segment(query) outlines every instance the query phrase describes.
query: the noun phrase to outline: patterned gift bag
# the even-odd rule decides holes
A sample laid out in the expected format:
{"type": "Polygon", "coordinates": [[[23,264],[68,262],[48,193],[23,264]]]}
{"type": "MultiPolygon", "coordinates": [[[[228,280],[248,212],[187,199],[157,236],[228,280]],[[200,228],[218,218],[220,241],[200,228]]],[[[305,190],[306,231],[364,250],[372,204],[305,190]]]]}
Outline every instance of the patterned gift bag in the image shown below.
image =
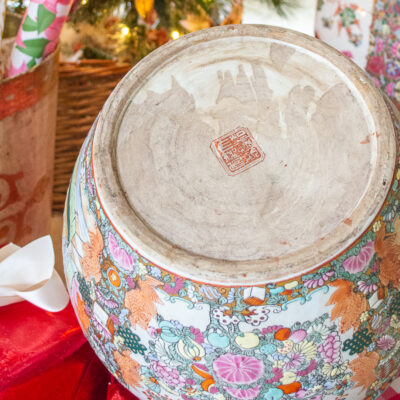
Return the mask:
{"type": "Polygon", "coordinates": [[[66,20],[70,10],[72,0],[31,0],[25,14],[16,39],[11,58],[10,66],[7,72],[7,77],[11,77],[22,73],[38,64],[48,55],[53,52],[57,45],[59,36],[63,25],[66,20]]]}

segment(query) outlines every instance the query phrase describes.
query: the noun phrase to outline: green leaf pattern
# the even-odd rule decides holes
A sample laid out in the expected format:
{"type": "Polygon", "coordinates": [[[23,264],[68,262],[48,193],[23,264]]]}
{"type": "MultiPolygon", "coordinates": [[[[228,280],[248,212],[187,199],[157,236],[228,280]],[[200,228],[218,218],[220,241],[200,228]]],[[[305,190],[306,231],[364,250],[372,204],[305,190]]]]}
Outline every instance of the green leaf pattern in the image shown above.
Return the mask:
{"type": "Polygon", "coordinates": [[[52,12],[45,8],[43,4],[40,4],[38,8],[37,29],[37,30],[39,34],[43,32],[52,24],[56,17],[56,15],[52,12]]]}
{"type": "MultiPolygon", "coordinates": [[[[14,46],[11,58],[11,65],[7,75],[9,77],[23,72],[28,69],[32,68],[40,63],[45,53],[49,43],[58,39],[50,36],[48,31],[54,23],[59,22],[58,18],[62,18],[67,16],[69,12],[69,7],[61,7],[56,13],[55,8],[52,12],[45,4],[39,4],[36,2],[31,2],[27,9],[14,46]]],[[[57,0],[53,1],[57,4],[57,0]]]]}

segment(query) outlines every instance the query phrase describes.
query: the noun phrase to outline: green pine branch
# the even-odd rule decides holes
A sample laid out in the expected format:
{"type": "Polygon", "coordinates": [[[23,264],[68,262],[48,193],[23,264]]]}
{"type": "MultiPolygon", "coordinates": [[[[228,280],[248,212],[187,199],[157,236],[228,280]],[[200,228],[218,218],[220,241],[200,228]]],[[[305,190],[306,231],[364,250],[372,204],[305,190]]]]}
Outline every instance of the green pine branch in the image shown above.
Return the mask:
{"type": "Polygon", "coordinates": [[[286,17],[289,14],[296,8],[299,7],[299,1],[297,0],[260,0],[263,2],[267,4],[271,7],[275,9],[278,14],[278,15],[286,17]]]}

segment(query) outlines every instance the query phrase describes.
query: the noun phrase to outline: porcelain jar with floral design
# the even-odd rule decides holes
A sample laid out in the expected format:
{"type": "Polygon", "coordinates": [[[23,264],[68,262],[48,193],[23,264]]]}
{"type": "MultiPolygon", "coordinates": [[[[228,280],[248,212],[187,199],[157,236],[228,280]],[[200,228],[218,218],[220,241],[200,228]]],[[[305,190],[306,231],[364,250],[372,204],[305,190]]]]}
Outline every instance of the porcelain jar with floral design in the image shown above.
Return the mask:
{"type": "Polygon", "coordinates": [[[65,270],[70,296],[85,336],[111,373],[140,399],[166,400],[291,399],[375,399],[399,373],[400,343],[400,205],[398,137],[398,114],[363,71],[345,57],[314,38],[282,29],[250,25],[213,28],[188,35],[155,51],[136,66],[118,85],[102,110],[82,148],[71,182],[65,208],[63,246],[65,270]]]}
{"type": "Polygon", "coordinates": [[[396,0],[356,0],[352,1],[336,0],[320,0],[316,16],[316,34],[319,38],[342,52],[367,71],[374,81],[391,99],[399,108],[400,98],[400,84],[398,83],[400,75],[400,3],[396,0]]]}

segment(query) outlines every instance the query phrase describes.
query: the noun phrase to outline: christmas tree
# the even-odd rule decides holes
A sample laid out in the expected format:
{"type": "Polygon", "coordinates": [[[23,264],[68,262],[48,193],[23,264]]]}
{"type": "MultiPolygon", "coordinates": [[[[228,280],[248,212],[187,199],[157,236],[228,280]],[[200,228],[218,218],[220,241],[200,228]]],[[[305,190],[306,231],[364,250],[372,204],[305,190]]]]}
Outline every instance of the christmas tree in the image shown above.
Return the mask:
{"type": "MultiPolygon", "coordinates": [[[[176,39],[184,34],[218,25],[237,24],[241,22],[243,7],[243,0],[75,0],[71,20],[62,40],[63,45],[62,49],[66,54],[71,55],[80,49],[83,58],[93,58],[116,59],[134,64],[153,50],[170,40],[176,39]]],[[[284,15],[290,8],[296,5],[297,0],[262,0],[273,7],[277,13],[284,15]]],[[[8,5],[14,11],[22,11],[26,5],[27,0],[9,0],[8,5]]]]}

